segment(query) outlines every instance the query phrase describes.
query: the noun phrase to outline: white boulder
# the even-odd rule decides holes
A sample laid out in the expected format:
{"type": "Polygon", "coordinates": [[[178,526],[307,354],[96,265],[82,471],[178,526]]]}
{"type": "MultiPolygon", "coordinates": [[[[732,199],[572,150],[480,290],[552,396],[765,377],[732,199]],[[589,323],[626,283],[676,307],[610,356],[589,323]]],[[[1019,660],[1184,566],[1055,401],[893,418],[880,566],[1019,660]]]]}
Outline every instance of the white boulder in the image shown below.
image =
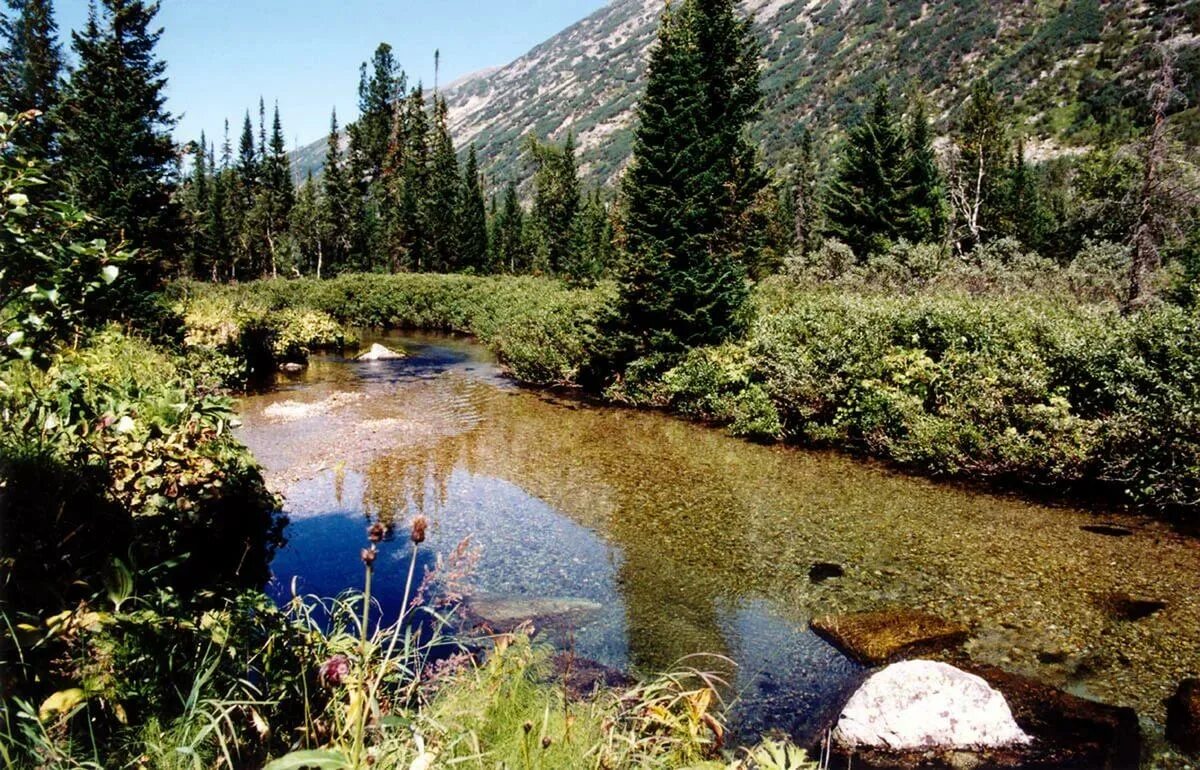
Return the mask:
{"type": "Polygon", "coordinates": [[[1032,739],[1018,726],[1004,697],[981,678],[941,662],[916,660],[893,664],[874,674],[855,692],[844,708],[834,732],[834,740],[846,748],[868,748],[900,751],[942,749],[986,749],[1028,744],[1032,739]]]}
{"type": "Polygon", "coordinates": [[[404,354],[394,351],[379,343],[374,343],[368,351],[357,356],[356,360],[361,361],[373,361],[388,360],[404,358],[404,354]]]}

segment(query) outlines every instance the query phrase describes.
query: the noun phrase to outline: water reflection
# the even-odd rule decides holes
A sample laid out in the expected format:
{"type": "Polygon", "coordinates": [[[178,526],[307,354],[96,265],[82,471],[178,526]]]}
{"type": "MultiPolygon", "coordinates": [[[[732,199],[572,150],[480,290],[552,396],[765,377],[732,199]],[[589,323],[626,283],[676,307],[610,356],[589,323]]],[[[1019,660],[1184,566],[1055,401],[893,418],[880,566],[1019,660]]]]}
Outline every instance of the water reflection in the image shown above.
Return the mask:
{"type": "MultiPolygon", "coordinates": [[[[898,605],[919,607],[969,622],[978,629],[969,651],[978,659],[1092,691],[1157,718],[1163,697],[1200,653],[1200,549],[1192,542],[1147,522],[1131,522],[1136,534],[1114,539],[1079,529],[1095,522],[1087,513],[970,492],[897,475],[841,456],[751,445],[662,415],[586,407],[515,388],[502,379],[481,348],[464,341],[425,337],[388,340],[411,350],[410,359],[365,365],[323,359],[276,392],[245,400],[242,434],[287,496],[293,523],[274,567],[280,592],[298,575],[305,591],[329,595],[362,581],[357,555],[368,517],[398,522],[421,512],[434,521],[425,562],[470,534],[484,551],[475,579],[477,593],[492,603],[551,598],[600,606],[569,619],[578,654],[615,665],[658,671],[695,652],[718,653],[741,664],[731,673],[742,724],[751,731],[773,723],[801,734],[817,729],[826,709],[857,676],[856,668],[805,630],[810,614],[898,605]],[[1097,606],[1094,595],[1121,591],[1169,600],[1166,610],[1134,623],[1118,621],[1097,606]],[[807,572],[817,562],[840,564],[846,575],[815,585],[807,572]],[[270,416],[289,403],[288,420],[270,416]]],[[[384,602],[398,602],[407,542],[386,545],[380,573],[384,602]]]]}

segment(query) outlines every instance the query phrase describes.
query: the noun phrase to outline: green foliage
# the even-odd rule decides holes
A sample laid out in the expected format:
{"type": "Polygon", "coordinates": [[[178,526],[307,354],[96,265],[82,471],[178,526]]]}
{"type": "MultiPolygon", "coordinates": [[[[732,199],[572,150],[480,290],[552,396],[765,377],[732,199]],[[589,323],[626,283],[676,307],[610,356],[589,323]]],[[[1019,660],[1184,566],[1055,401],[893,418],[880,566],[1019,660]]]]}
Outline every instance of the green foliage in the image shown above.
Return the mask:
{"type": "Polygon", "coordinates": [[[646,90],[640,102],[633,159],[623,181],[625,254],[618,277],[619,304],[605,328],[609,344],[593,365],[593,376],[605,378],[635,359],[656,352],[679,353],[693,346],[719,343],[739,331],[740,311],[747,294],[746,265],[754,263],[760,237],[756,219],[747,215],[765,181],[758,168],[755,148],[745,134],[759,107],[758,48],[749,21],[739,18],[731,1],[689,0],[664,12],[658,40],[651,53],[646,90]]]}
{"type": "Polygon", "coordinates": [[[172,268],[181,235],[179,212],[172,194],[176,180],[176,149],[170,134],[176,119],[164,109],[165,63],[156,58],[155,51],[161,32],[153,27],[158,5],[140,0],[103,0],[99,7],[93,6],[83,33],[73,33],[73,47],[79,62],[71,77],[60,108],[61,163],[73,200],[102,220],[99,230],[113,243],[127,239],[138,246],[137,258],[130,262],[129,270],[139,287],[152,290],[172,268]]]}
{"type": "Polygon", "coordinates": [[[118,266],[128,260],[129,253],[111,248],[103,240],[84,240],[95,220],[69,203],[57,198],[57,191],[40,164],[7,153],[13,141],[34,117],[29,113],[11,118],[0,112],[0,251],[5,255],[0,270],[0,362],[15,358],[45,363],[58,342],[80,332],[85,325],[113,312],[117,297],[111,286],[120,274],[118,266]]]}
{"type": "Polygon", "coordinates": [[[851,128],[834,178],[825,197],[830,232],[862,257],[884,251],[893,243],[900,240],[919,242],[940,240],[945,220],[942,184],[932,149],[929,125],[919,98],[910,125],[906,126],[894,107],[886,87],[880,84],[870,107],[860,122],[851,128]]]}
{"type": "Polygon", "coordinates": [[[42,114],[41,119],[29,126],[18,138],[17,145],[21,154],[28,158],[47,159],[56,152],[55,119],[49,114],[59,103],[63,65],[52,0],[24,0],[18,3],[9,3],[15,13],[13,19],[0,15],[0,111],[11,115],[37,109],[42,114]]]}
{"type": "Polygon", "coordinates": [[[587,342],[594,334],[594,317],[610,300],[608,288],[587,291],[567,288],[553,280],[527,277],[480,278],[471,276],[402,274],[398,275],[346,275],[330,280],[265,281],[238,287],[216,287],[188,283],[182,311],[187,319],[196,318],[197,344],[219,344],[240,335],[239,312],[270,318],[283,309],[303,309],[321,311],[350,326],[441,330],[473,334],[494,348],[516,379],[537,384],[572,383],[587,354],[587,342]]]}
{"type": "Polygon", "coordinates": [[[901,298],[820,292],[796,293],[775,285],[751,336],[750,347],[757,371],[783,419],[785,433],[794,440],[855,448],[934,473],[1085,490],[1105,489],[1132,503],[1182,511],[1193,511],[1197,501],[1196,470],[1200,465],[1200,437],[1182,405],[1194,397],[1196,315],[1174,307],[1124,319],[1114,310],[1055,302],[1031,295],[1019,300],[942,295],[901,298]]]}
{"type": "Polygon", "coordinates": [[[728,344],[717,348],[700,348],[690,351],[680,364],[668,371],[661,380],[668,404],[672,409],[688,417],[729,425],[731,435],[770,440],[779,439],[782,428],[776,409],[759,383],[753,381],[753,362],[744,346],[728,344]]]}

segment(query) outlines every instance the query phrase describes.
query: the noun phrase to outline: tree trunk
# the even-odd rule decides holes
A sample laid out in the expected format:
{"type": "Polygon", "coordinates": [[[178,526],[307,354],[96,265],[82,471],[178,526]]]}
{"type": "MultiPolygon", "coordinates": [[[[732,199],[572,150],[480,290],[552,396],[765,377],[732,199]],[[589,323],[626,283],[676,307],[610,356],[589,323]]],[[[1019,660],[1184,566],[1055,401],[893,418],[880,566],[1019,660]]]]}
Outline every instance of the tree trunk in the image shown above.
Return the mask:
{"type": "Polygon", "coordinates": [[[1161,214],[1157,209],[1160,202],[1161,170],[1167,151],[1166,113],[1174,87],[1174,62],[1170,52],[1165,46],[1162,50],[1162,62],[1158,77],[1151,91],[1151,101],[1154,125],[1146,146],[1146,157],[1142,184],[1137,205],[1137,217],[1132,237],[1133,253],[1129,276],[1129,287],[1125,307],[1125,312],[1132,312],[1146,305],[1151,298],[1150,279],[1160,262],[1161,214]]]}

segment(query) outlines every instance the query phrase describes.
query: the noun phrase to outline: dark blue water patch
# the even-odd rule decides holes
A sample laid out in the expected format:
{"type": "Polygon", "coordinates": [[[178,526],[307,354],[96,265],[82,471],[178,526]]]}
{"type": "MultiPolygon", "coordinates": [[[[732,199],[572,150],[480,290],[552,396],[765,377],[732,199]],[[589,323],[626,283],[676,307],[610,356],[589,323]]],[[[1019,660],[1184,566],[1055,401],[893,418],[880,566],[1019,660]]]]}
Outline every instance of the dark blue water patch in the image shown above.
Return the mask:
{"type": "Polygon", "coordinates": [[[846,657],[795,620],[782,617],[764,600],[745,601],[725,613],[722,622],[729,640],[731,654],[738,664],[733,684],[733,701],[728,715],[731,737],[735,743],[753,744],[770,732],[784,732],[803,746],[817,746],[835,723],[844,704],[870,671],[846,657]]]}

